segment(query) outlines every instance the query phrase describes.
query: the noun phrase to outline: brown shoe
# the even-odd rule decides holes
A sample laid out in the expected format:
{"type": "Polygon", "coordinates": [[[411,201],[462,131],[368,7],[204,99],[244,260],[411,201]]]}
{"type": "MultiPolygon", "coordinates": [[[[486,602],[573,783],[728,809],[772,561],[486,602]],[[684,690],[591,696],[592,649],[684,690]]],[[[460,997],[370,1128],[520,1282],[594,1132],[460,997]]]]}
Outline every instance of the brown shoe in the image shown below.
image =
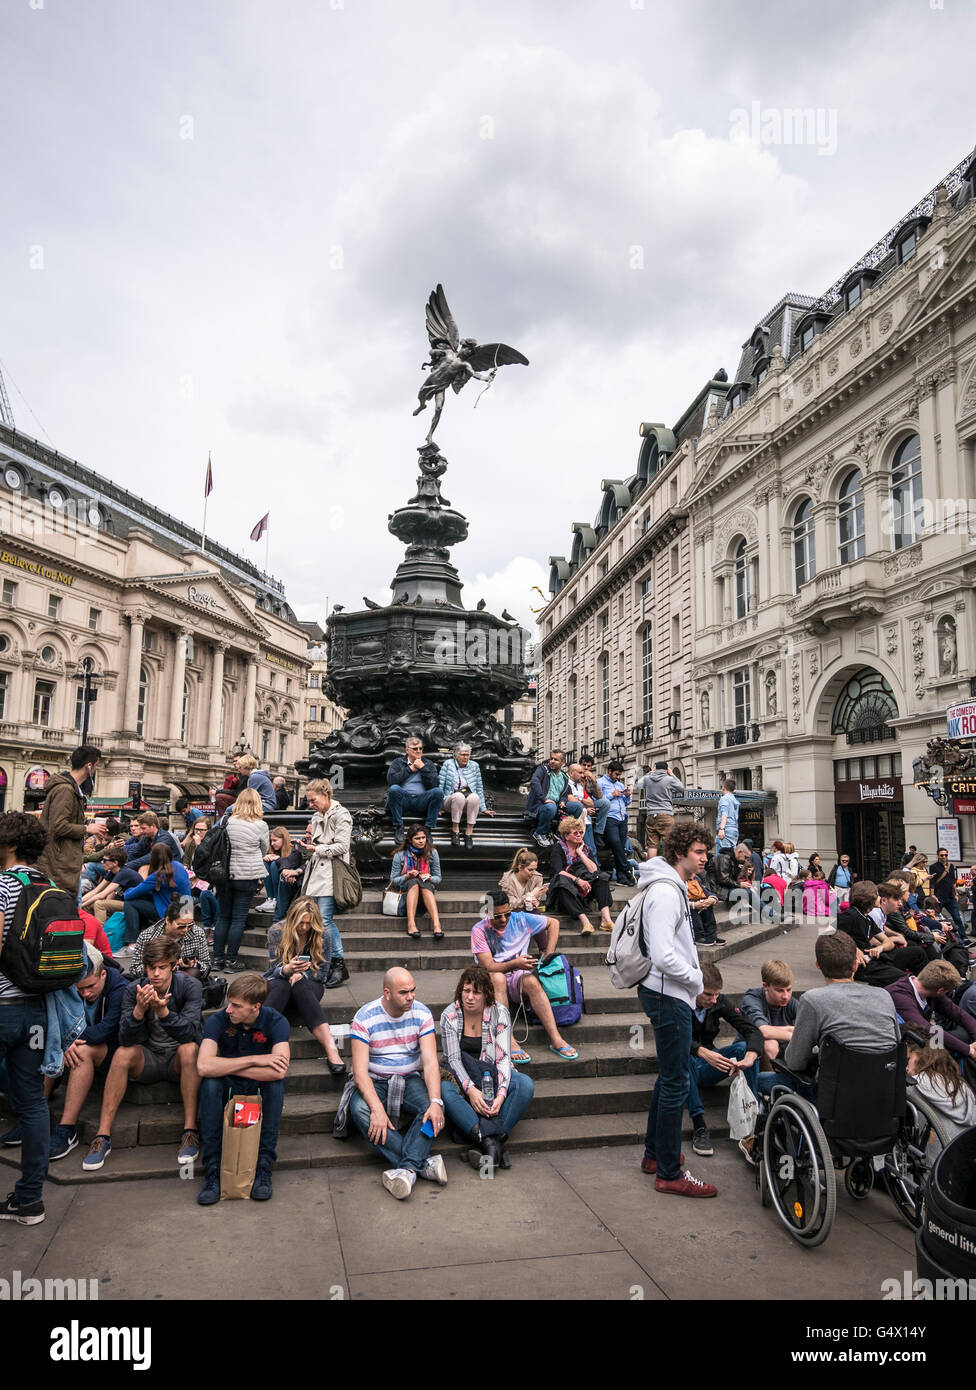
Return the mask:
{"type": "MultiPolygon", "coordinates": [[[[657,1161],[645,1155],[642,1159],[641,1164],[641,1171],[646,1174],[655,1175],[657,1172],[657,1161]]],[[[683,1166],[685,1162],[685,1156],[683,1152],[680,1156],[680,1164],[683,1166]]]]}
{"type": "Polygon", "coordinates": [[[585,935],[594,934],[594,928],[592,924],[588,922],[588,924],[580,929],[580,934],[585,935]]]}
{"type": "Polygon", "coordinates": [[[718,1189],[713,1185],[694,1178],[689,1172],[683,1172],[680,1178],[673,1180],[666,1180],[656,1177],[655,1182],[655,1190],[662,1193],[698,1198],[715,1197],[718,1189]]]}
{"type": "Polygon", "coordinates": [[[599,931],[607,933],[612,933],[614,927],[614,923],[605,923],[601,922],[599,925],[599,931]]]}

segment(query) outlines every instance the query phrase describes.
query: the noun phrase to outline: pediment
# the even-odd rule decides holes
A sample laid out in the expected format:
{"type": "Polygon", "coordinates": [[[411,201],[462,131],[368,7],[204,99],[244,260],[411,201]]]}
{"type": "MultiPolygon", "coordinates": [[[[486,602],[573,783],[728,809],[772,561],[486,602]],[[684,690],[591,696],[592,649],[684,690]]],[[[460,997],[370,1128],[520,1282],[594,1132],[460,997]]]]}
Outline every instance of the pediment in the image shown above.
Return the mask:
{"type": "Polygon", "coordinates": [[[186,611],[205,616],[218,623],[223,622],[244,629],[262,640],[267,640],[267,631],[220,575],[208,570],[163,576],[148,576],[131,580],[127,588],[140,588],[149,593],[154,592],[177,604],[186,611]]]}
{"type": "Polygon", "coordinates": [[[967,263],[971,258],[976,247],[976,230],[960,245],[954,249],[952,261],[941,270],[936,270],[923,292],[913,302],[898,326],[892,340],[903,337],[916,325],[927,316],[938,301],[961,290],[963,277],[972,273],[967,263]]]}

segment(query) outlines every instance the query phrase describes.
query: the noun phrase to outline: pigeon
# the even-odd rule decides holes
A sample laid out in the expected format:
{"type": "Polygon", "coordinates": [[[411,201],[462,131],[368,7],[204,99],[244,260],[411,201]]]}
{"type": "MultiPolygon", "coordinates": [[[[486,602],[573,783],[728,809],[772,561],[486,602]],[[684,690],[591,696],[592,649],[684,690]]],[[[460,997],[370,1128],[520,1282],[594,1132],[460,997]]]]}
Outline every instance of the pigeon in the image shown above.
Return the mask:
{"type": "Polygon", "coordinates": [[[380,609],[381,605],[374,602],[367,597],[363,597],[363,603],[367,609],[374,610],[380,609]]]}
{"type": "Polygon", "coordinates": [[[484,599],[480,599],[476,605],[477,611],[483,611],[486,607],[486,602],[484,599]]]}
{"type": "Polygon", "coordinates": [[[415,606],[421,605],[424,601],[422,595],[418,593],[414,601],[415,606]]]}
{"type": "Polygon", "coordinates": [[[723,368],[716,371],[712,379],[718,381],[724,382],[728,380],[728,376],[727,371],[723,368]]]}
{"type": "Polygon", "coordinates": [[[409,603],[408,595],[402,593],[394,602],[395,605],[405,605],[409,603]]]}
{"type": "Polygon", "coordinates": [[[334,604],[332,611],[334,613],[340,613],[344,610],[344,606],[339,604],[334,604]]]}
{"type": "Polygon", "coordinates": [[[505,609],[503,609],[501,615],[502,619],[507,622],[516,622],[517,620],[505,609]]]}

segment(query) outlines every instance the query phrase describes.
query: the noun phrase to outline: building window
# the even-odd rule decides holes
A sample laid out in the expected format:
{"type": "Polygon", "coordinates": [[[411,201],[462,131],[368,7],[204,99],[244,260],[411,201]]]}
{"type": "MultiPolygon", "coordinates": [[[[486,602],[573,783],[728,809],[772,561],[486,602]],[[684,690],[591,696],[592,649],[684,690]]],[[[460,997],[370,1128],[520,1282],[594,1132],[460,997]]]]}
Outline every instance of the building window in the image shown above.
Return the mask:
{"type": "Polygon", "coordinates": [[[914,543],[921,536],[923,529],[923,515],[920,438],[917,433],[906,439],[898,448],[893,458],[891,474],[892,520],[894,548],[899,549],[914,543]]]}
{"type": "Polygon", "coordinates": [[[8,675],[4,672],[0,672],[0,722],[5,718],[5,710],[7,694],[7,687],[8,675]]]}
{"type": "Polygon", "coordinates": [[[746,543],[744,539],[739,542],[734,554],[734,585],[735,601],[734,608],[736,619],[748,616],[750,598],[749,567],[746,552],[746,543]]]}
{"type": "Polygon", "coordinates": [[[16,583],[10,580],[4,580],[2,586],[2,600],[3,604],[10,606],[14,604],[16,596],[16,583]]]}
{"type": "Polygon", "coordinates": [[[914,229],[898,243],[897,254],[898,263],[902,264],[915,254],[918,240],[917,235],[917,231],[914,229]]]}
{"type": "MultiPolygon", "coordinates": [[[[849,744],[875,742],[894,737],[896,732],[889,727],[889,721],[898,717],[898,709],[893,690],[885,678],[871,667],[863,667],[849,679],[836,700],[832,716],[831,734],[846,734],[849,744]]],[[[850,779],[857,780],[862,774],[860,767],[855,771],[852,765],[849,769],[850,779]]]]}
{"type": "Polygon", "coordinates": [[[794,591],[798,592],[801,587],[814,577],[816,572],[813,505],[809,498],[799,506],[795,514],[792,533],[793,541],[794,591]]]}
{"type": "Polygon", "coordinates": [[[276,688],[276,673],[270,672],[268,676],[268,682],[269,688],[274,689],[276,688]]]}
{"type": "Polygon", "coordinates": [[[578,727],[578,678],[574,675],[570,681],[570,728],[569,739],[573,752],[577,751],[578,727]]]}
{"type": "Polygon", "coordinates": [[[653,589],[653,579],[650,575],[641,580],[640,593],[642,600],[651,596],[653,589]]]}
{"type": "Polygon", "coordinates": [[[568,662],[570,669],[575,668],[577,660],[578,647],[576,638],[572,638],[568,645],[568,662]]]}
{"type": "Polygon", "coordinates": [[[56,620],[60,617],[61,603],[60,597],[53,595],[49,595],[47,609],[47,614],[48,618],[56,620]]]}
{"type": "Polygon", "coordinates": [[[57,654],[53,646],[47,645],[41,649],[40,656],[42,661],[48,665],[53,664],[56,660],[57,654]]]}
{"type": "Polygon", "coordinates": [[[743,726],[751,722],[750,672],[748,668],[740,668],[732,673],[733,717],[735,726],[743,726]]]}
{"type": "Polygon", "coordinates": [[[286,760],[286,753],[287,737],[284,733],[279,736],[279,763],[285,764],[286,760]]]}
{"type": "Polygon", "coordinates": [[[618,621],[622,621],[624,614],[624,597],[622,593],[618,595],[617,604],[617,617],[618,621]]]}
{"type": "Polygon", "coordinates": [[[83,683],[79,683],[76,690],[76,702],[74,724],[74,730],[81,736],[83,726],[84,712],[84,687],[83,683]]]}
{"type": "Polygon", "coordinates": [[[33,712],[33,724],[46,727],[50,725],[53,699],[56,691],[56,683],[38,680],[35,685],[33,712]]]}
{"type": "Polygon", "coordinates": [[[308,716],[309,722],[317,722],[317,707],[313,705],[309,707],[309,712],[308,716]]]}
{"type": "Polygon", "coordinates": [[[600,632],[603,633],[607,631],[609,623],[609,610],[605,610],[600,616],[600,632]]]}
{"type": "Polygon", "coordinates": [[[270,730],[264,729],[262,737],[262,762],[266,764],[269,758],[270,748],[271,734],[270,730]]]}
{"type": "Polygon", "coordinates": [[[312,672],[309,677],[309,685],[311,689],[319,689],[319,673],[312,672]]]}
{"type": "Polygon", "coordinates": [[[803,330],[800,337],[800,342],[801,352],[806,350],[811,346],[815,336],[815,328],[811,325],[803,330]]]}
{"type": "Polygon", "coordinates": [[[653,720],[653,639],[651,627],[645,627],[642,637],[642,722],[649,723],[653,720]]]}
{"type": "Polygon", "coordinates": [[[136,722],[136,732],[139,737],[145,737],[145,722],[148,680],[146,670],[140,667],[136,722]]]}
{"type": "Polygon", "coordinates": [[[189,705],[189,686],[187,682],[184,682],[181,712],[181,724],[180,741],[185,744],[187,740],[188,719],[189,705]]]}
{"type": "Polygon", "coordinates": [[[849,310],[853,309],[861,300],[861,285],[858,280],[847,292],[846,297],[846,308],[849,310]]]}
{"type": "Polygon", "coordinates": [[[605,560],[600,563],[599,574],[600,578],[606,577],[608,570],[608,562],[605,560]]]}
{"type": "Polygon", "coordinates": [[[865,556],[865,523],[863,481],[860,470],[854,470],[844,481],[839,491],[838,514],[839,564],[847,564],[865,556]]]}
{"type": "Polygon", "coordinates": [[[147,651],[154,651],[156,648],[156,634],[154,630],[145,629],[143,635],[143,649],[147,651]]]}
{"type": "Polygon", "coordinates": [[[680,627],[680,615],[673,615],[671,621],[671,655],[673,659],[680,655],[681,638],[680,627]]]}
{"type": "Polygon", "coordinates": [[[679,549],[677,545],[671,547],[670,556],[670,571],[672,579],[678,577],[679,571],[679,549]]]}
{"type": "Polygon", "coordinates": [[[609,654],[604,654],[600,661],[602,698],[601,711],[601,737],[609,739],[610,735],[610,661],[609,654]]]}
{"type": "Polygon", "coordinates": [[[98,632],[101,616],[101,610],[92,607],[89,612],[89,620],[88,625],[91,632],[98,632]]]}

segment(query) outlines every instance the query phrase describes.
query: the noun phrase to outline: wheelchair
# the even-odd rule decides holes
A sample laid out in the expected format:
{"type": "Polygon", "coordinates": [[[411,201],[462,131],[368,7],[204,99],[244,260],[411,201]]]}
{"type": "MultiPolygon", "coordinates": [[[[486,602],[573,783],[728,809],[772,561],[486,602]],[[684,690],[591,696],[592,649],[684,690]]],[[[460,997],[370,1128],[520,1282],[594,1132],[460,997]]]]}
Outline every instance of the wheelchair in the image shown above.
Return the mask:
{"type": "Polygon", "coordinates": [[[809,1249],[822,1244],[829,1235],[836,1212],[836,1171],[843,1171],[846,1191],[853,1200],[866,1200],[879,1174],[902,1219],[914,1229],[920,1227],[922,1194],[927,1176],[938,1153],[954,1136],[950,1125],[906,1077],[906,1043],[882,1053],[858,1052],[827,1037],[820,1046],[819,1068],[814,1076],[792,1072],[776,1058],[773,1069],[790,1078],[798,1090],[773,1085],[766,1113],[756,1179],[763,1207],[772,1205],[792,1238],[809,1249]],[[808,1097],[815,1082],[816,1104],[808,1097]]]}

